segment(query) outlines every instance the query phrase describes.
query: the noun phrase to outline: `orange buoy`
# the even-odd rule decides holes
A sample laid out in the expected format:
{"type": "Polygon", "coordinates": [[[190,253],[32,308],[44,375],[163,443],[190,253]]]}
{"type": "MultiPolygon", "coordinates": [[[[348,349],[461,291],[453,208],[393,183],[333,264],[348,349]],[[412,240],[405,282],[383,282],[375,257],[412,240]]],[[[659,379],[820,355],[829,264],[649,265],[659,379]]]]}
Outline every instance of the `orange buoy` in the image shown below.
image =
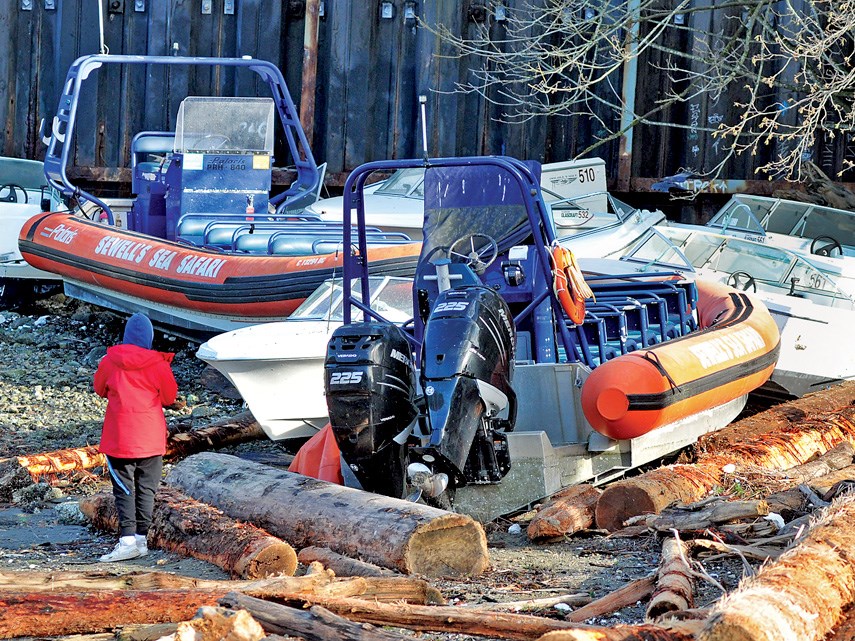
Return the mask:
{"type": "Polygon", "coordinates": [[[572,322],[579,324],[583,322],[585,315],[585,299],[593,297],[593,293],[586,283],[572,251],[554,242],[551,250],[551,254],[555,265],[553,273],[553,288],[562,308],[572,322]]]}
{"type": "Polygon", "coordinates": [[[757,388],[768,380],[776,364],[780,345],[777,326],[765,306],[745,293],[717,283],[697,281],[699,330],[679,338],[617,357],[596,367],[583,385],[581,399],[584,415],[595,430],[613,439],[628,439],[640,436],[654,429],[738,398],[757,388]]]}

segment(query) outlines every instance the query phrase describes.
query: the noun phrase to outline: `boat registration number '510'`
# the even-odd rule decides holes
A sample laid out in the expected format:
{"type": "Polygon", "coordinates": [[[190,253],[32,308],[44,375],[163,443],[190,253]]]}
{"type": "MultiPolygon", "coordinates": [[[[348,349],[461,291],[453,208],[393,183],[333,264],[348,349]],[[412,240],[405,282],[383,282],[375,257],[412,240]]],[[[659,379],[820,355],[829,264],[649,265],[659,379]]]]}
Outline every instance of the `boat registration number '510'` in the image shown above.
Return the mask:
{"type": "Polygon", "coordinates": [[[329,385],[338,385],[355,384],[361,382],[364,372],[362,371],[336,371],[331,374],[329,385]]]}

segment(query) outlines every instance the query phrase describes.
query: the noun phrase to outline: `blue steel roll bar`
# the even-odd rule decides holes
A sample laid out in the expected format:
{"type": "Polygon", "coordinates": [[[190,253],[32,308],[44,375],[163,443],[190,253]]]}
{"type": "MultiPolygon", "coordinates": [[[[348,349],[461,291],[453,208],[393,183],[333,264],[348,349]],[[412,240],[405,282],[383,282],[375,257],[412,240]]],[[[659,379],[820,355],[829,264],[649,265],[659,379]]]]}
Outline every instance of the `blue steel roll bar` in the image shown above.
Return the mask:
{"type": "Polygon", "coordinates": [[[226,58],[93,54],[78,58],[69,68],[57,110],[50,127],[49,137],[45,137],[45,122],[41,123],[40,136],[48,147],[44,163],[45,175],[49,184],[64,195],[88,200],[98,205],[106,214],[110,224],[114,223],[113,212],[106,203],[71,183],[66,172],[71,151],[81,87],[90,74],[105,65],[136,65],[217,66],[249,69],[268,84],[284,130],[291,155],[297,171],[297,178],[288,189],[270,200],[277,208],[277,213],[284,209],[291,196],[317,190],[320,175],[296,109],[281,71],[271,62],[250,57],[226,58]]]}
{"type": "MultiPolygon", "coordinates": [[[[539,183],[526,164],[514,158],[503,156],[486,156],[482,157],[458,157],[368,162],[355,169],[345,181],[343,199],[343,243],[344,247],[343,268],[343,321],[345,325],[352,323],[352,308],[356,307],[364,313],[377,317],[371,312],[368,273],[366,228],[363,192],[366,180],[372,172],[422,167],[452,167],[492,165],[505,170],[515,179],[520,188],[543,275],[547,284],[552,282],[550,247],[555,238],[547,210],[541,195],[539,183]],[[361,300],[353,295],[351,281],[359,277],[361,286],[361,300]],[[356,213],[357,243],[352,243],[351,218],[354,209],[356,213]]],[[[552,299],[553,309],[562,309],[552,288],[547,286],[526,309],[533,309],[548,296],[552,299]]],[[[566,349],[573,344],[566,323],[557,323],[559,332],[566,349]]],[[[414,336],[415,347],[420,347],[422,336],[414,336]]]]}

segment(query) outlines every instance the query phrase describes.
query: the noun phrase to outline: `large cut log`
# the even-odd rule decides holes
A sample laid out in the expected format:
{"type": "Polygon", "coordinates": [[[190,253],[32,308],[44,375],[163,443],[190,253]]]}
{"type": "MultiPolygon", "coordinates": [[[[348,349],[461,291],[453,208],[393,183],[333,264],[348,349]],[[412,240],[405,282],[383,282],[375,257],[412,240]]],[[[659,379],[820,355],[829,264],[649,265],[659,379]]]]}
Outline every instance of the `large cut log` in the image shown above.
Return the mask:
{"type": "Polygon", "coordinates": [[[669,612],[687,610],[693,607],[694,603],[693,594],[692,572],[688,562],[688,551],[686,546],[679,538],[668,538],[663,541],[662,555],[658,571],[656,588],[646,610],[646,619],[653,620],[669,612]]]}
{"type": "Polygon", "coordinates": [[[569,535],[592,526],[594,522],[594,508],[602,491],[588,484],[581,484],[563,489],[555,495],[537,512],[528,525],[527,534],[530,540],[535,541],[569,535]]]}
{"type": "Polygon", "coordinates": [[[841,618],[845,609],[855,601],[855,496],[847,496],[836,501],[802,539],[776,561],[762,567],[760,571],[715,605],[700,635],[702,641],[770,641],[778,639],[797,639],[801,641],[818,641],[826,636],[841,618]]]}
{"type": "Polygon", "coordinates": [[[338,576],[392,576],[397,574],[392,570],[344,556],[329,549],[315,546],[311,546],[301,549],[297,556],[299,562],[305,565],[315,562],[319,562],[325,567],[331,570],[338,576]]]}
{"type": "Polygon", "coordinates": [[[696,448],[701,454],[708,452],[715,453],[730,447],[734,441],[734,435],[747,434],[752,438],[767,433],[785,432],[810,418],[812,415],[836,411],[855,404],[855,380],[849,380],[786,402],[775,405],[765,410],[744,418],[718,431],[705,435],[699,439],[696,448]]]}
{"type": "Polygon", "coordinates": [[[650,596],[655,589],[654,575],[650,575],[633,581],[604,596],[597,599],[588,604],[569,613],[566,617],[568,621],[580,623],[591,618],[611,613],[633,604],[650,596]]]}
{"type": "Polygon", "coordinates": [[[485,532],[481,525],[469,517],[410,502],[360,491],[246,461],[220,453],[199,453],[174,465],[167,478],[167,482],[199,500],[214,505],[233,518],[253,523],[298,548],[314,545],[328,548],[340,554],[403,572],[432,576],[481,574],[489,565],[485,532]]]}
{"type": "Polygon", "coordinates": [[[816,414],[783,432],[768,433],[729,444],[727,450],[719,453],[703,453],[696,464],[665,466],[630,479],[619,481],[606,488],[598,501],[595,513],[598,527],[612,531],[619,529],[627,519],[640,514],[660,512],[674,502],[693,503],[705,497],[713,488],[722,485],[727,465],[783,470],[805,463],[817,455],[823,454],[841,442],[855,443],[855,406],[848,406],[835,411],[816,414]]]}
{"type": "MultiPolygon", "coordinates": [[[[217,509],[186,496],[173,488],[163,487],[157,491],[149,538],[150,542],[156,547],[209,562],[240,578],[256,578],[279,574],[293,575],[297,566],[297,555],[290,545],[251,524],[237,522],[217,509]]],[[[79,502],[80,510],[98,528],[113,532],[118,530],[118,519],[113,494],[103,493],[82,498],[79,502]]]]}

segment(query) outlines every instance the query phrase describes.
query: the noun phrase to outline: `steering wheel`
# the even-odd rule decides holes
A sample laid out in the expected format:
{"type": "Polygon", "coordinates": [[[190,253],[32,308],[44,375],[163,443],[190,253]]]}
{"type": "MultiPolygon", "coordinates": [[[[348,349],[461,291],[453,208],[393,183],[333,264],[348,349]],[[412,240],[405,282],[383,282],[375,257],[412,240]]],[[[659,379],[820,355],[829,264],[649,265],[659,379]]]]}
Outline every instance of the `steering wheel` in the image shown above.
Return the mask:
{"type": "Polygon", "coordinates": [[[835,257],[842,256],[843,254],[843,249],[841,243],[831,236],[823,235],[815,238],[810,245],[810,253],[813,254],[826,257],[832,257],[832,252],[836,251],[835,257]]]}
{"type": "Polygon", "coordinates": [[[210,133],[212,134],[207,134],[198,139],[194,145],[197,149],[209,151],[222,149],[224,145],[231,142],[230,138],[224,134],[220,134],[210,133]]]}
{"type": "Polygon", "coordinates": [[[736,271],[731,273],[727,279],[726,284],[737,289],[745,291],[751,290],[756,293],[757,288],[755,279],[748,273],[744,271],[736,271]]]}
{"type": "Polygon", "coordinates": [[[448,258],[456,262],[463,262],[472,268],[476,273],[480,274],[495,261],[499,254],[497,242],[490,236],[478,232],[459,238],[448,247],[448,258]],[[475,248],[481,246],[480,250],[475,248]]]}
{"type": "Polygon", "coordinates": [[[19,202],[16,192],[20,191],[23,196],[23,203],[28,204],[28,193],[22,186],[12,183],[7,183],[0,186],[0,194],[2,194],[7,188],[9,192],[7,196],[0,195],[0,202],[15,203],[19,202]]]}

